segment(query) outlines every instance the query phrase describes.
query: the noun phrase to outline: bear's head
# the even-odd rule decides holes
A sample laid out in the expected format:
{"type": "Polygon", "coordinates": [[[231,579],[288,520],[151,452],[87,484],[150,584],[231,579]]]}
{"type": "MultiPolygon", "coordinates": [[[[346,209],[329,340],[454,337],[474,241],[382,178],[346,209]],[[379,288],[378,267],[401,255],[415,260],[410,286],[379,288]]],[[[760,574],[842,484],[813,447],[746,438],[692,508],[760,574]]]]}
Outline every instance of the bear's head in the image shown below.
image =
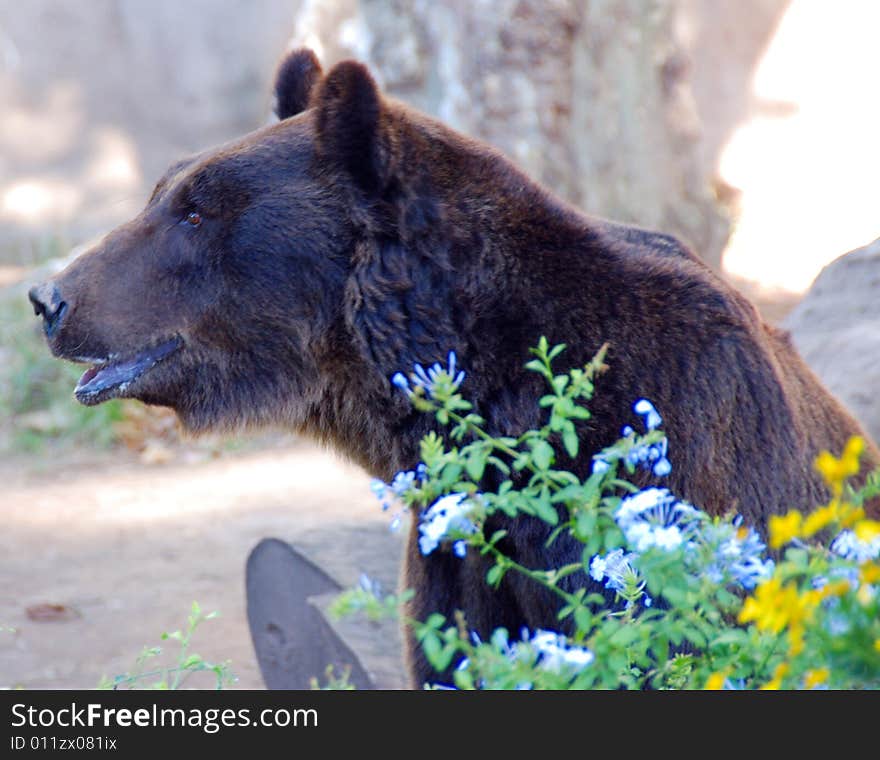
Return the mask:
{"type": "Polygon", "coordinates": [[[366,67],[354,61],[341,62],[325,74],[311,51],[298,49],[282,59],[275,81],[277,123],[173,164],[158,183],[142,212],[81,255],[52,281],[34,287],[29,294],[55,356],[89,365],[76,387],[74,396],[87,406],[122,396],[175,409],[185,426],[193,431],[274,423],[329,431],[336,415],[362,415],[365,410],[343,408],[373,402],[407,414],[408,405],[387,381],[395,371],[445,358],[449,350],[468,353],[461,337],[478,295],[477,279],[485,278],[493,265],[490,248],[465,220],[494,217],[498,212],[484,197],[500,198],[499,192],[469,193],[467,186],[491,185],[494,152],[382,95],[366,67]]]}

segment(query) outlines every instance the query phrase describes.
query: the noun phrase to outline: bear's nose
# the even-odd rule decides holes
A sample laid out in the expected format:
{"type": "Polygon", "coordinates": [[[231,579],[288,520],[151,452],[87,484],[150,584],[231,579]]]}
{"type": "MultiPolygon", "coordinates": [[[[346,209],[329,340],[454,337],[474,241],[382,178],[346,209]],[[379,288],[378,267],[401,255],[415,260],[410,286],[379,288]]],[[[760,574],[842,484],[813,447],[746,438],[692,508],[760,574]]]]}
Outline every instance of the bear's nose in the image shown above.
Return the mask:
{"type": "Polygon", "coordinates": [[[67,303],[62,300],[60,292],[54,283],[49,282],[31,288],[28,294],[29,299],[33,306],[35,314],[43,317],[45,333],[50,337],[57,328],[67,310],[67,303]]]}

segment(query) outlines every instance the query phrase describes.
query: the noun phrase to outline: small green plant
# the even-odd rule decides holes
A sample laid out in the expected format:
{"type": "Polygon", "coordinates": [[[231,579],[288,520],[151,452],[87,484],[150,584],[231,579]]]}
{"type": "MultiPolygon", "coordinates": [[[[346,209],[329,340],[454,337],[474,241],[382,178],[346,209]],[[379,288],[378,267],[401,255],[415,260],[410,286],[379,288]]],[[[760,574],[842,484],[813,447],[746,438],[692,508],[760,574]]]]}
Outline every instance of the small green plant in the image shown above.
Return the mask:
{"type": "Polygon", "coordinates": [[[216,689],[220,690],[234,683],[236,679],[230,668],[230,662],[216,663],[209,662],[190,650],[193,636],[197,628],[204,622],[217,617],[217,612],[204,614],[197,602],[193,602],[185,629],[161,634],[161,640],[177,642],[178,648],[171,664],[163,665],[160,660],[164,650],[161,646],[145,647],[137,658],[133,670],[110,679],[104,676],[98,685],[98,689],[140,689],[173,690],[182,688],[188,679],[198,673],[209,672],[213,674],[216,689]]]}
{"type": "Polygon", "coordinates": [[[310,678],[310,688],[313,690],[355,690],[355,686],[349,682],[350,674],[350,667],[346,666],[341,674],[337,675],[333,665],[328,665],[325,670],[324,676],[325,680],[323,686],[317,677],[310,678]]]}
{"type": "MultiPolygon", "coordinates": [[[[421,441],[421,461],[415,470],[398,473],[390,484],[374,480],[372,488],[386,509],[396,502],[417,518],[421,553],[450,552],[461,559],[475,551],[489,560],[486,583],[495,589],[508,573],[517,573],[554,594],[560,602],[556,630],[495,630],[480,638],[459,611],[452,621],[440,614],[407,622],[437,673],[452,673],[448,686],[466,689],[509,689],[880,688],[880,523],[866,518],[862,504],[880,493],[880,470],[858,491],[846,483],[856,473],[863,442],[853,438],[840,459],[825,451],[815,463],[833,495],[829,503],[804,516],[798,511],[768,521],[771,549],[787,549],[778,562],[765,556],[766,547],[758,532],[734,514],[713,517],[659,486],[641,490],[628,481],[641,468],[662,479],[672,468],[660,414],[648,399],[636,399],[633,408],[644,432],[625,425],[618,441],[592,455],[585,479],[561,467],[556,441],[573,461],[581,454],[575,425],[589,419],[594,377],[605,369],[603,350],[586,366],[557,375],[551,364],[565,349],[541,340],[526,368],[545,377],[550,390],[537,402],[546,412],[546,424],[517,437],[488,435],[484,421],[458,391],[464,379],[451,352],[447,366],[416,367],[408,377],[399,372],[392,379],[417,409],[433,415],[440,425],[452,427],[446,438],[432,431],[421,441]],[[561,567],[527,568],[499,549],[505,530],[485,531],[492,515],[513,519],[534,518],[548,524],[548,546],[564,535],[583,546],[579,559],[561,567]]],[[[363,587],[342,597],[339,609],[385,613],[393,603],[363,587]]]]}
{"type": "Polygon", "coordinates": [[[370,621],[376,622],[382,620],[396,618],[401,605],[413,597],[413,592],[408,590],[399,595],[383,593],[380,584],[365,574],[361,574],[358,587],[345,590],[335,597],[328,609],[329,614],[337,619],[358,613],[364,616],[370,621]]]}

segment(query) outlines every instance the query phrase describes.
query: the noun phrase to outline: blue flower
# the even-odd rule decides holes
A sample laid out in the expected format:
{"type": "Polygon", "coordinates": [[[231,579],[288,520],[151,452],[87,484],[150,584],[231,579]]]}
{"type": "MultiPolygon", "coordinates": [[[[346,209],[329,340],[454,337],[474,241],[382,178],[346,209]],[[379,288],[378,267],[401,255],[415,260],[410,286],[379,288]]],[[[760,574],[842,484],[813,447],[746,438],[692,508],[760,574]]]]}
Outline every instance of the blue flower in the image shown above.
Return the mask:
{"type": "Polygon", "coordinates": [[[624,591],[627,580],[635,578],[637,574],[631,563],[631,559],[636,556],[632,553],[624,553],[623,549],[618,548],[603,556],[595,555],[592,559],[590,565],[590,575],[595,581],[600,582],[607,578],[604,584],[606,588],[616,591],[624,591]]]}
{"type": "MultiPolygon", "coordinates": [[[[400,503],[408,491],[416,488],[423,483],[427,477],[427,466],[421,462],[414,471],[401,471],[396,474],[389,485],[376,477],[370,481],[370,489],[380,502],[383,511],[389,510],[392,502],[400,503]]],[[[393,532],[399,529],[405,509],[400,510],[393,516],[390,527],[393,532]]]]}
{"type": "Polygon", "coordinates": [[[372,479],[370,482],[370,488],[373,493],[380,502],[383,511],[387,511],[390,507],[390,498],[388,492],[388,485],[379,479],[372,479]]]}
{"type": "Polygon", "coordinates": [[[463,558],[466,556],[467,548],[467,543],[463,540],[458,540],[453,543],[453,551],[458,558],[463,558]]]}
{"type": "Polygon", "coordinates": [[[414,487],[416,479],[416,473],[412,471],[401,471],[396,474],[390,486],[391,489],[395,496],[399,497],[403,497],[405,493],[414,487]]]}
{"type": "Polygon", "coordinates": [[[610,469],[610,463],[600,455],[596,455],[593,457],[592,472],[594,474],[603,474],[610,469]]]}
{"type": "Polygon", "coordinates": [[[667,457],[668,442],[665,437],[656,443],[640,445],[633,448],[627,453],[626,460],[636,466],[640,466],[646,469],[650,469],[659,477],[667,475],[671,472],[672,467],[667,457]]]}
{"type": "MultiPolygon", "coordinates": [[[[633,466],[640,466],[646,469],[651,469],[656,476],[663,477],[669,474],[672,468],[671,464],[667,457],[668,445],[666,437],[655,443],[637,446],[630,450],[626,458],[633,466]]],[[[643,398],[635,402],[633,407],[634,411],[644,417],[644,423],[647,430],[651,431],[657,429],[662,423],[662,419],[651,402],[643,398]]],[[[633,428],[626,425],[622,430],[622,436],[628,438],[635,435],[633,428]]]]}
{"type": "Polygon", "coordinates": [[[860,540],[852,530],[844,530],[835,538],[830,547],[833,552],[844,558],[859,564],[880,558],[880,537],[876,537],[869,542],[860,540]]]}
{"type": "MultiPolygon", "coordinates": [[[[668,459],[664,456],[656,461],[652,468],[655,475],[659,477],[663,477],[669,474],[672,468],[668,459]]],[[[665,444],[666,440],[664,439],[663,443],[665,444]]]]}
{"type": "Polygon", "coordinates": [[[423,389],[427,397],[433,398],[435,394],[437,381],[444,375],[449,378],[451,390],[456,392],[466,376],[464,371],[457,371],[457,358],[454,351],[449,351],[447,359],[447,366],[443,367],[440,363],[436,363],[427,369],[419,363],[413,364],[413,372],[410,376],[409,380],[400,372],[395,373],[391,379],[391,383],[412,397],[418,388],[423,389]]]}
{"type": "Polygon", "coordinates": [[[381,584],[376,580],[372,579],[365,573],[361,573],[359,579],[359,585],[360,589],[377,598],[381,598],[381,584]]]}
{"type": "Polygon", "coordinates": [[[569,645],[565,636],[551,631],[538,629],[530,640],[526,641],[538,655],[537,664],[543,668],[563,675],[574,676],[594,661],[595,657],[591,651],[582,647],[569,645]]]}
{"type": "Polygon", "coordinates": [[[651,402],[643,398],[635,402],[633,408],[635,412],[643,416],[645,425],[648,430],[654,430],[662,424],[662,419],[651,402]]]}
{"type": "MultiPolygon", "coordinates": [[[[510,644],[507,629],[499,628],[494,630],[490,638],[491,645],[512,663],[522,662],[530,665],[534,664],[543,669],[572,679],[595,660],[594,653],[583,647],[571,644],[565,636],[552,631],[537,629],[532,636],[527,628],[522,628],[520,640],[510,644]]],[[[516,684],[515,689],[526,690],[534,688],[533,682],[523,681],[516,684]]],[[[476,647],[482,646],[482,640],[473,632],[472,638],[476,647]]],[[[459,669],[470,668],[470,660],[464,660],[459,669]]]]}
{"type": "Polygon", "coordinates": [[[422,554],[427,555],[433,552],[443,540],[449,538],[451,534],[472,533],[476,532],[477,528],[470,518],[474,511],[475,507],[471,497],[463,493],[455,493],[440,498],[423,513],[419,527],[419,546],[422,554]]]}
{"type": "Polygon", "coordinates": [[[677,500],[667,489],[649,488],[624,498],[615,515],[615,519],[625,536],[630,547],[640,553],[654,547],[666,550],[673,550],[689,544],[696,529],[700,512],[690,505],[677,500]]]}
{"type": "Polygon", "coordinates": [[[391,381],[392,384],[405,392],[410,393],[409,383],[406,377],[401,372],[397,372],[392,376],[391,381]]]}
{"type": "Polygon", "coordinates": [[[737,584],[749,590],[772,575],[775,565],[772,559],[765,559],[762,555],[766,548],[756,530],[742,527],[742,516],[738,516],[732,522],[715,524],[706,522],[698,536],[698,542],[703,549],[693,556],[700,557],[693,561],[699,563],[698,572],[704,574],[712,581],[719,584],[737,584]]]}
{"type": "Polygon", "coordinates": [[[723,683],[722,690],[746,690],[747,687],[745,679],[741,678],[736,679],[726,678],[723,683]]]}

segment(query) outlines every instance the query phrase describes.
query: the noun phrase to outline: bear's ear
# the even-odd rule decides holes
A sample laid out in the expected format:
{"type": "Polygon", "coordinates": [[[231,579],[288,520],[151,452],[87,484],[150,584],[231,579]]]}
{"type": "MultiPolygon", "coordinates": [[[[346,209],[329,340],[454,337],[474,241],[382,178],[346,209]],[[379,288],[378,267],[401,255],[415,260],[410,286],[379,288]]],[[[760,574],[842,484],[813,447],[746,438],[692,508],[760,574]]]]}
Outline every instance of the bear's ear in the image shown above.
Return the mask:
{"type": "Polygon", "coordinates": [[[317,148],[322,160],[334,163],[349,173],[361,190],[369,194],[377,192],[381,185],[380,137],[381,97],[375,82],[365,66],[355,61],[343,61],[331,69],[315,92],[313,101],[316,111],[317,148]]]}
{"type": "Polygon", "coordinates": [[[313,88],[321,78],[322,68],[314,52],[306,47],[288,52],[281,60],[276,71],[274,88],[275,98],[275,114],[282,120],[298,114],[308,107],[313,88]]]}

